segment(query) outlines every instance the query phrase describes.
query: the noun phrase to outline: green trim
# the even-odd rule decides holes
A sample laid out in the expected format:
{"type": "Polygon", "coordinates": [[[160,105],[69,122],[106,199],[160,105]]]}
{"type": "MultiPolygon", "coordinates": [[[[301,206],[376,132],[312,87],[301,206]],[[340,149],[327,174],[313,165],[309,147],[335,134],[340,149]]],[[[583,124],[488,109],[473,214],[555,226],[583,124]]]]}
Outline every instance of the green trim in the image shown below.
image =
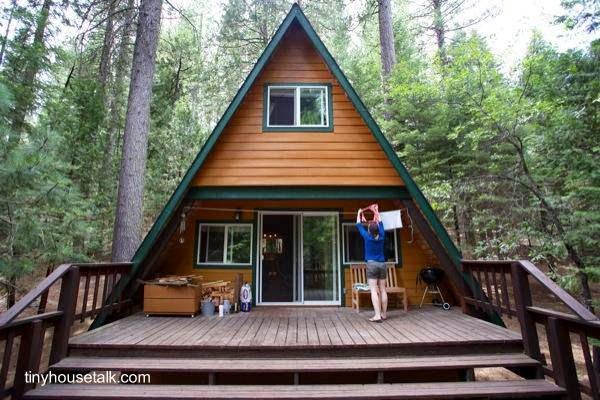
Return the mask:
{"type": "Polygon", "coordinates": [[[253,247],[255,244],[254,239],[254,235],[256,227],[254,226],[253,221],[246,221],[242,220],[238,221],[234,220],[195,220],[195,232],[193,256],[193,260],[192,265],[194,269],[248,269],[252,268],[253,258],[254,258],[253,254],[255,250],[253,247]],[[251,226],[252,230],[251,237],[250,251],[251,251],[249,263],[235,264],[231,263],[223,264],[215,263],[199,264],[197,258],[198,252],[199,229],[201,224],[214,224],[219,225],[223,224],[238,225],[246,225],[251,226]]]}
{"type": "Polygon", "coordinates": [[[262,186],[246,187],[192,187],[187,194],[186,198],[196,200],[236,200],[245,199],[249,200],[253,199],[270,200],[296,200],[300,199],[305,200],[316,199],[320,200],[335,199],[339,200],[346,199],[411,199],[410,195],[405,188],[400,186],[362,187],[330,186],[309,187],[311,186],[297,187],[274,186],[266,187],[262,186]]]}
{"type": "Polygon", "coordinates": [[[330,83],[317,82],[313,83],[278,82],[274,82],[272,83],[265,83],[263,86],[263,111],[262,124],[263,132],[333,132],[334,123],[333,122],[333,107],[332,84],[330,83]],[[298,87],[307,86],[316,86],[327,87],[328,99],[328,126],[322,127],[304,127],[300,126],[286,127],[271,127],[267,126],[268,116],[268,110],[267,106],[268,102],[268,87],[276,87],[278,86],[294,86],[298,87]]]}

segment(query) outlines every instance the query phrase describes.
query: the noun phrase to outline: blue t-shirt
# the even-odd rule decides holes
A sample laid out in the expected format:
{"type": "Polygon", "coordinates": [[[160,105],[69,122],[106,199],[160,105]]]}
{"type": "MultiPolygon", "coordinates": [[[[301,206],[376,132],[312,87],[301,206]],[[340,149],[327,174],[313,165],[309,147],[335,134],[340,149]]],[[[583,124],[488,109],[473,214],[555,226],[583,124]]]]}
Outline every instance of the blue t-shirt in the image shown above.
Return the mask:
{"type": "Polygon", "coordinates": [[[360,223],[356,224],[358,230],[364,240],[364,245],[365,261],[373,261],[384,262],[386,261],[384,253],[384,243],[385,233],[383,223],[379,221],[378,225],[379,233],[378,240],[371,236],[367,229],[360,223]]]}

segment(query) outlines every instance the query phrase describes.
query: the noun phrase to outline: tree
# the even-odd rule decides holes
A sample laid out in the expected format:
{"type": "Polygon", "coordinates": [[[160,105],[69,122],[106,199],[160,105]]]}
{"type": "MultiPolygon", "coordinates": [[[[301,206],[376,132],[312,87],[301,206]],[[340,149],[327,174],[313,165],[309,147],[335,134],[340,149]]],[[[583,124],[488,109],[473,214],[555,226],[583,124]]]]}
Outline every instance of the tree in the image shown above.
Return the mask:
{"type": "Polygon", "coordinates": [[[125,261],[131,259],[139,244],[142,229],[143,215],[143,203],[144,183],[147,149],[152,89],[155,65],[156,52],[160,27],[162,0],[143,0],[140,6],[137,31],[132,64],[132,70],[130,87],[123,140],[123,151],[121,165],[113,239],[113,246],[112,257],[113,261],[125,261]]]}
{"type": "Polygon", "coordinates": [[[396,63],[396,55],[392,13],[391,0],[378,0],[378,10],[379,32],[381,51],[381,55],[382,75],[384,82],[388,79],[396,63]]]}
{"type": "MultiPolygon", "coordinates": [[[[388,94],[388,80],[393,69],[396,63],[396,55],[393,25],[391,0],[378,0],[378,11],[379,31],[382,72],[382,83],[387,107],[390,102],[388,94]]],[[[383,115],[385,120],[388,120],[392,117],[386,107],[383,115]]]]}
{"type": "Polygon", "coordinates": [[[45,36],[46,31],[51,8],[53,4],[52,0],[44,0],[35,22],[35,30],[31,47],[26,51],[30,53],[25,59],[25,64],[19,66],[20,83],[20,91],[15,98],[14,110],[11,125],[13,131],[19,133],[23,131],[25,127],[25,118],[33,106],[35,101],[35,79],[44,62],[46,49],[45,36]]]}
{"type": "Polygon", "coordinates": [[[588,33],[592,33],[599,29],[600,29],[600,2],[597,0],[562,0],[561,4],[567,12],[565,15],[559,16],[556,18],[556,22],[564,24],[569,29],[574,29],[578,27],[583,27],[588,33]]]}

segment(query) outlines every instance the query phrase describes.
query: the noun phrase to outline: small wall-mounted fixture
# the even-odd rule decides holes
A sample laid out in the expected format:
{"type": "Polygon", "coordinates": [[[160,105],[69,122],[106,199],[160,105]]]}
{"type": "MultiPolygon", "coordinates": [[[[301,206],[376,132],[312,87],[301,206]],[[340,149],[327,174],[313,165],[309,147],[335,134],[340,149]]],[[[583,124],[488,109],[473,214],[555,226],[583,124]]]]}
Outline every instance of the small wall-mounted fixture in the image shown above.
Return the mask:
{"type": "Polygon", "coordinates": [[[236,221],[240,221],[241,217],[241,210],[239,209],[237,210],[236,211],[234,216],[235,220],[236,221]]]}

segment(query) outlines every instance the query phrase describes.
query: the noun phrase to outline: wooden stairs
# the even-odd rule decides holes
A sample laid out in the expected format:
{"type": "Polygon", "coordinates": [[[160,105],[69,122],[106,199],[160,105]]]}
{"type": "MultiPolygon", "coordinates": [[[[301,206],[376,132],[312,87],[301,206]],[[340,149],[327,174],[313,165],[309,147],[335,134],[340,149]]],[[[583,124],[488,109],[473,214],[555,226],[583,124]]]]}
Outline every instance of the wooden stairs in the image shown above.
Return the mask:
{"type": "Polygon", "coordinates": [[[470,352],[466,344],[463,348],[454,346],[454,354],[415,355],[410,353],[385,356],[385,349],[378,348],[374,356],[336,357],[335,352],[320,353],[317,349],[303,357],[289,356],[284,347],[277,352],[252,352],[241,356],[233,349],[223,349],[220,357],[203,357],[194,353],[193,357],[183,352],[176,357],[156,354],[150,357],[124,349],[118,357],[97,348],[96,356],[85,356],[75,348],[70,356],[51,366],[51,373],[82,374],[94,371],[113,371],[115,377],[126,373],[149,374],[151,384],[48,384],[27,392],[24,398],[31,399],[286,399],[426,399],[564,398],[565,390],[544,379],[540,379],[539,362],[515,350],[513,345],[503,352],[498,346],[490,345],[488,352],[470,352]],[[504,368],[516,373],[515,378],[501,381],[474,381],[474,368],[504,368]]]}
{"type": "Polygon", "coordinates": [[[65,264],[58,267],[39,285],[0,317],[0,340],[4,341],[3,361],[0,367],[0,397],[16,399],[127,399],[430,399],[558,398],[581,399],[583,394],[600,400],[600,386],[597,349],[588,343],[588,338],[600,339],[600,322],[597,318],[528,261],[462,261],[464,273],[476,280],[483,291],[463,296],[470,313],[464,314],[457,310],[444,311],[435,307],[388,314],[388,319],[384,324],[369,323],[366,316],[344,308],[322,307],[258,307],[250,313],[238,313],[225,318],[212,317],[184,318],[146,318],[140,314],[130,314],[91,331],[70,337],[74,319],[80,321],[131,306],[130,298],[104,300],[119,280],[132,267],[130,263],[102,264],[65,264]],[[40,374],[48,379],[89,373],[124,378],[128,373],[149,374],[150,382],[125,384],[124,379],[106,384],[93,383],[35,384],[26,380],[27,372],[40,374]],[[528,280],[531,276],[573,312],[568,314],[534,306],[528,280]],[[521,334],[470,316],[481,312],[516,318],[521,328],[521,334]],[[478,369],[490,367],[510,370],[501,381],[477,381],[478,369]],[[542,358],[536,324],[546,326],[550,364],[540,365],[542,358]],[[589,383],[576,368],[573,352],[575,336],[579,337],[589,383]],[[55,283],[60,283],[60,296],[56,311],[46,309],[47,294],[55,283]],[[43,353],[49,355],[50,367],[48,373],[41,365],[43,353]],[[26,311],[39,299],[37,313],[29,316],[26,311]],[[45,340],[47,329],[53,329],[53,340],[45,340]],[[83,286],[83,301],[78,303],[78,290],[83,286]]]}

